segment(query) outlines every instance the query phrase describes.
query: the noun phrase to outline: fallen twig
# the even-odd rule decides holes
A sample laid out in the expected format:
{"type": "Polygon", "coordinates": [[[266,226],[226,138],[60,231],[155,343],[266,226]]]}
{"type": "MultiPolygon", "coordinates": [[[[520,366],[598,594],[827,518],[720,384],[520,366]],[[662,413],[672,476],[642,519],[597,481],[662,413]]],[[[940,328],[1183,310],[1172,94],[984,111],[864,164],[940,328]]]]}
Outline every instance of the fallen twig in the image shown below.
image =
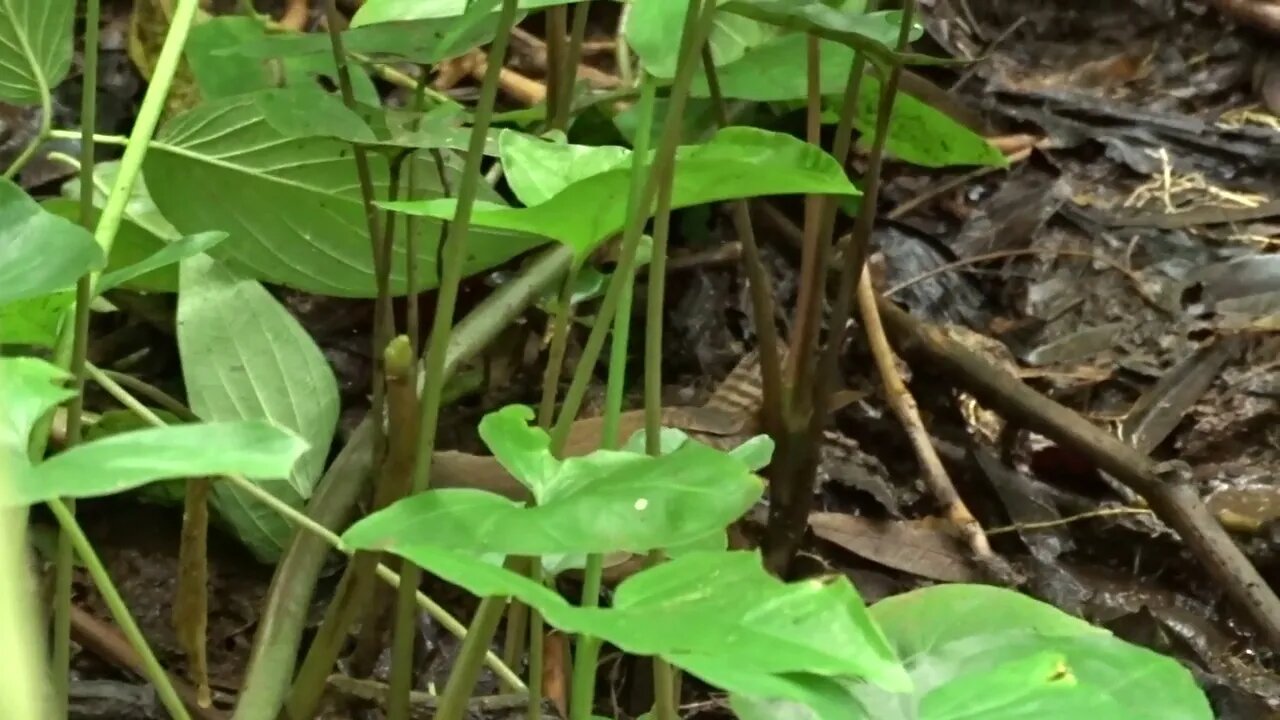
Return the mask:
{"type": "MultiPolygon", "coordinates": [[[[71,611],[72,635],[76,642],[107,661],[142,677],[146,677],[142,663],[135,650],[116,628],[100,620],[81,608],[73,605],[71,611]]],[[[196,690],[182,679],[169,672],[171,684],[194,718],[201,720],[227,720],[224,712],[211,707],[203,707],[199,704],[196,690]]]]}
{"type": "Polygon", "coordinates": [[[1070,450],[1087,456],[1095,465],[1141,495],[1160,520],[1176,531],[1210,577],[1247,613],[1272,646],[1280,646],[1280,599],[1201,501],[1199,495],[1186,478],[1160,471],[1156,463],[1068,408],[1044,396],[974,352],[948,339],[940,330],[920,322],[885,298],[878,298],[878,307],[887,331],[899,351],[922,360],[1007,419],[1039,433],[1070,450]]]}
{"type": "Polygon", "coordinates": [[[887,402],[903,426],[914,449],[926,483],[938,503],[942,506],[944,514],[966,540],[976,559],[986,567],[995,578],[1011,581],[1014,575],[1006,563],[993,553],[983,529],[958,494],[924,426],[915,401],[897,369],[895,356],[888,343],[876,304],[876,293],[871,284],[869,275],[864,266],[857,290],[858,306],[868,343],[882,381],[887,402]]]}

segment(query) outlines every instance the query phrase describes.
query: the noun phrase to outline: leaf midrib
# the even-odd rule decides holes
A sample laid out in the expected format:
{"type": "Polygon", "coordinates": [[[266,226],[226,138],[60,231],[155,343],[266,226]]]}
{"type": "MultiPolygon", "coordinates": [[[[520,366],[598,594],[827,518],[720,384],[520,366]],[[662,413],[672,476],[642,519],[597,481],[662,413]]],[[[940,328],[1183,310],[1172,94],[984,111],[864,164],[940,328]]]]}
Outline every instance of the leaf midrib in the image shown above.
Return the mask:
{"type": "Polygon", "coordinates": [[[30,65],[32,73],[31,77],[36,82],[36,90],[40,94],[42,103],[47,103],[50,96],[47,78],[29,42],[24,28],[18,25],[18,12],[14,7],[14,0],[0,0],[3,4],[6,11],[3,15],[9,19],[9,23],[13,30],[22,51],[30,65]]]}

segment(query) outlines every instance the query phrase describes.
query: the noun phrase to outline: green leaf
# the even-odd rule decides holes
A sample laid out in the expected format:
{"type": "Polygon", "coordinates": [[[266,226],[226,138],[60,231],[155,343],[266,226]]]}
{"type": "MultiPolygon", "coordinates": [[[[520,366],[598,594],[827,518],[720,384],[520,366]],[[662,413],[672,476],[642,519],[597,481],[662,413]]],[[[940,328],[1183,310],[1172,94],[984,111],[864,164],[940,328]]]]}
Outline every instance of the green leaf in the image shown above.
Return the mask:
{"type": "MultiPolygon", "coordinates": [[[[204,100],[213,100],[275,87],[282,84],[286,87],[315,87],[317,76],[337,80],[336,68],[331,54],[317,54],[285,59],[277,63],[226,51],[271,37],[263,23],[256,19],[240,16],[217,16],[194,26],[184,48],[184,53],[204,100]]],[[[379,101],[379,94],[373,82],[365,72],[354,66],[351,76],[355,98],[361,102],[375,104],[379,101]]]]}
{"type": "Polygon", "coordinates": [[[0,445],[8,452],[17,452],[24,459],[22,465],[26,464],[28,438],[35,424],[43,416],[59,404],[75,395],[75,391],[62,386],[71,377],[67,372],[46,361],[29,357],[0,357],[0,414],[0,445]]]}
{"type": "MultiPolygon", "coordinates": [[[[719,68],[717,77],[724,98],[763,102],[796,100],[807,96],[806,36],[797,34],[788,34],[779,36],[752,50],[736,61],[719,68]]],[[[819,43],[821,62],[819,66],[820,89],[824,95],[837,94],[843,92],[855,55],[855,51],[836,42],[824,40],[819,43]]],[[[710,93],[705,77],[697,76],[693,79],[690,92],[695,97],[706,98],[710,93]]]]}
{"type": "MultiPolygon", "coordinates": [[[[108,261],[102,272],[106,276],[145,261],[157,253],[164,251],[170,241],[161,238],[137,224],[126,214],[116,234],[108,261]]],[[[145,292],[162,292],[171,293],[177,291],[178,271],[176,266],[171,264],[149,271],[125,281],[119,285],[130,290],[145,292]]],[[[46,211],[72,222],[78,222],[80,212],[78,200],[57,197],[44,200],[40,204],[46,211]]],[[[175,240],[182,236],[169,226],[175,240]]],[[[156,212],[158,219],[168,225],[156,212]]]]}
{"type": "Polygon", "coordinates": [[[55,293],[0,305],[0,344],[29,345],[52,348],[56,345],[60,328],[74,302],[74,291],[62,291],[55,293]]]}
{"type": "Polygon", "coordinates": [[[73,48],[72,37],[75,4],[74,0],[0,0],[0,100],[20,105],[39,105],[66,76],[71,64],[73,48]]]}
{"type": "MultiPolygon", "coordinates": [[[[906,62],[937,62],[933,59],[905,53],[897,54],[894,49],[900,32],[902,15],[900,10],[864,13],[861,2],[849,3],[847,8],[834,7],[825,0],[732,0],[723,5],[723,12],[737,14],[794,31],[800,37],[810,34],[865,53],[871,59],[884,66],[891,62],[895,56],[906,62]]],[[[910,40],[915,41],[923,35],[923,27],[917,22],[911,29],[910,40]]]]}
{"type": "MultiPolygon", "coordinates": [[[[157,208],[149,192],[144,176],[138,175],[125,208],[125,218],[161,241],[174,241],[182,235],[157,208]]],[[[114,184],[120,168],[119,160],[95,163],[93,183],[93,205],[100,210],[105,207],[107,196],[114,184]]],[[[63,197],[76,202],[77,213],[81,189],[80,177],[74,177],[62,185],[61,192],[63,197]]],[[[120,249],[120,241],[118,237],[112,248],[112,259],[120,249]]],[[[79,217],[66,214],[59,210],[59,214],[69,218],[79,217]]],[[[176,288],[176,276],[174,282],[176,288]]]]}
{"type": "MultiPolygon", "coordinates": [[[[900,92],[895,99],[885,146],[894,156],[917,165],[934,168],[962,165],[1008,166],[1007,158],[984,138],[955,120],[951,116],[904,92],[900,92]]],[[[865,75],[859,88],[855,125],[863,134],[859,142],[871,143],[874,139],[881,84],[875,76],[865,75]]],[[[838,119],[838,99],[834,117],[838,119]]]]}
{"type": "MultiPolygon", "coordinates": [[[[204,255],[182,262],[177,314],[178,344],[190,407],[201,419],[217,421],[262,419],[298,433],[311,447],[285,482],[273,483],[267,488],[280,499],[300,509],[320,475],[335,429],[340,405],[334,374],[319,349],[293,316],[258,283],[243,277],[204,255]]],[[[273,559],[292,534],[292,526],[278,514],[229,484],[218,484],[213,487],[214,506],[259,558],[273,559]]]]}
{"type": "Polygon", "coordinates": [[[104,262],[103,253],[91,234],[82,227],[46,211],[11,181],[0,179],[0,306],[16,301],[47,295],[74,285],[79,277],[90,271],[101,268],[104,262]]]}
{"type": "Polygon", "coordinates": [[[999,633],[1014,628],[1032,631],[1045,636],[1062,637],[1092,634],[1106,634],[1106,631],[1030,597],[991,586],[956,583],[931,587],[897,595],[880,601],[870,611],[904,659],[950,642],[978,635],[999,633]]]}
{"type": "MultiPolygon", "coordinates": [[[[681,42],[683,24],[688,4],[683,0],[647,0],[636,3],[631,7],[624,30],[628,43],[642,61],[647,72],[659,78],[672,78],[675,73],[681,42]]],[[[753,47],[763,43],[777,34],[777,28],[748,18],[718,10],[713,20],[708,39],[713,60],[717,67],[733,62],[753,47]]],[[[725,0],[718,0],[722,6],[725,0]]]]}
{"type": "Polygon", "coordinates": [[[840,682],[824,676],[798,673],[763,675],[745,673],[728,658],[711,656],[692,658],[679,658],[674,661],[686,671],[715,686],[731,692],[730,704],[739,720],[851,720],[855,718],[870,718],[840,682]]]}
{"type": "Polygon", "coordinates": [[[1212,717],[1207,701],[1188,671],[1175,661],[1117,639],[1108,632],[1033,599],[1005,589],[978,585],[953,584],[926,588],[883,600],[871,608],[871,613],[906,664],[917,686],[914,696],[892,696],[866,685],[851,688],[878,720],[902,718],[955,719],[1046,717],[1053,718],[1206,720],[1212,717]],[[1035,669],[1046,653],[1061,657],[1061,670],[1071,681],[1035,669]],[[917,714],[904,709],[918,706],[932,712],[917,714]],[[1034,671],[1039,679],[1032,683],[1025,674],[1034,671]]]}
{"type": "Polygon", "coordinates": [[[313,137],[333,137],[347,139],[354,142],[365,143],[374,141],[373,132],[359,115],[349,108],[338,98],[315,86],[283,89],[271,89],[254,93],[252,97],[258,110],[269,125],[281,136],[298,138],[313,137]]]}
{"type": "MultiPolygon", "coordinates": [[[[468,5],[481,5],[485,12],[492,13],[501,6],[494,0],[412,0],[367,0],[356,13],[352,20],[352,27],[358,27],[381,23],[410,21],[415,20],[456,18],[461,17],[469,11],[468,5]]],[[[518,4],[519,10],[531,10],[556,5],[569,5],[581,0],[521,0],[518,4]]]]}
{"type": "Polygon", "coordinates": [[[758,435],[749,439],[742,444],[730,451],[730,455],[737,459],[753,471],[758,471],[768,466],[771,461],[775,446],[773,439],[766,435],[758,435]]]}
{"type": "Polygon", "coordinates": [[[1065,656],[1059,653],[1046,651],[1000,665],[988,670],[970,673],[927,694],[920,700],[919,717],[929,720],[952,720],[988,718],[995,720],[1014,720],[1020,718],[1078,718],[1083,717],[1100,718],[1098,704],[1107,702],[1106,696],[1092,692],[1079,692],[1078,683],[1071,673],[1065,656]]]}
{"type": "Polygon", "coordinates": [[[658,623],[661,627],[625,626],[616,631],[612,641],[625,634],[635,646],[670,643],[687,653],[733,657],[762,672],[806,672],[832,676],[859,675],[891,689],[906,690],[911,685],[888,643],[870,618],[860,597],[845,577],[784,583],[763,570],[756,553],[742,552],[691,553],[628,578],[615,591],[613,608],[623,614],[661,611],[670,624],[658,623]]]}
{"type": "MultiPolygon", "coordinates": [[[[460,55],[491,40],[497,28],[497,15],[492,15],[477,23],[470,23],[459,32],[458,18],[440,18],[376,24],[350,28],[342,33],[344,47],[350,53],[360,53],[375,62],[405,61],[420,64],[434,64],[460,55]]],[[[251,41],[220,52],[254,58],[298,58],[317,55],[332,55],[332,46],[327,33],[271,34],[259,41],[251,41]]]]}
{"type": "Polygon", "coordinates": [[[549,435],[544,430],[530,424],[535,415],[531,407],[512,405],[486,415],[479,424],[479,433],[486,445],[504,469],[538,496],[541,489],[554,478],[561,464],[551,452],[549,435]]]}
{"type": "Polygon", "coordinates": [[[528,134],[505,129],[499,136],[499,150],[508,183],[518,199],[528,207],[546,202],[574,182],[617,168],[629,168],[630,153],[626,148],[620,147],[578,145],[550,142],[528,134]]]}
{"type": "MultiPolygon", "coordinates": [[[[714,134],[720,125],[715,105],[707,98],[687,98],[684,112],[680,116],[682,142],[690,144],[704,142],[714,134]]],[[[634,147],[639,126],[639,104],[632,104],[610,118],[621,136],[634,147]]],[[[729,101],[727,105],[728,125],[757,125],[753,121],[759,108],[753,103],[729,101]]],[[[650,147],[656,147],[664,129],[669,105],[669,98],[659,97],[654,99],[653,113],[654,121],[650,128],[650,147]]]]}
{"type": "MultiPolygon", "coordinates": [[[[28,444],[30,433],[36,422],[58,404],[74,396],[75,392],[62,386],[70,375],[47,362],[31,357],[0,358],[0,468],[8,472],[0,474],[0,482],[6,482],[7,477],[20,478],[30,464],[28,444]]],[[[12,502],[16,493],[5,493],[12,502]]]]}
{"type": "Polygon", "coordinates": [[[14,505],[28,505],[60,497],[83,498],[115,494],[155,481],[187,477],[236,474],[252,479],[277,479],[287,476],[294,463],[307,448],[306,443],[291,433],[265,422],[228,422],[172,426],[133,431],[76,446],[19,473],[14,488],[14,505]]]}
{"type": "MultiPolygon", "coordinates": [[[[348,109],[339,97],[314,88],[290,88],[268,93],[266,98],[259,97],[259,106],[268,121],[278,133],[293,137],[325,137],[363,145],[368,148],[389,153],[393,157],[402,156],[405,149],[450,149],[464,152],[469,149],[472,129],[463,123],[469,116],[461,106],[443,104],[424,112],[359,104],[355,110],[348,109]]],[[[497,156],[497,132],[488,130],[483,152],[489,156],[497,156]]]]}
{"type": "Polygon", "coordinates": [[[552,625],[566,631],[594,635],[632,654],[661,656],[711,674],[711,669],[698,660],[720,658],[716,679],[757,679],[774,673],[814,673],[838,677],[855,675],[897,690],[909,690],[911,682],[868,616],[861,600],[846,578],[785,584],[765,571],[756,552],[711,552],[686,555],[632,576],[619,585],[612,609],[572,607],[556,593],[516,573],[454,550],[438,547],[420,546],[395,551],[443,579],[482,596],[512,596],[537,608],[552,625]]]}
{"type": "MultiPolygon", "coordinates": [[[[154,426],[131,410],[119,409],[105,411],[95,421],[84,428],[83,441],[88,442],[154,426]]],[[[171,506],[180,506],[184,501],[186,490],[186,480],[152,482],[136,490],[138,499],[171,506]]],[[[188,421],[162,408],[149,408],[153,413],[169,425],[183,425],[188,421]]]]}
{"type": "MultiPolygon", "coordinates": [[[[170,121],[150,147],[143,169],[156,204],[183,234],[217,230],[227,231],[230,237],[210,252],[251,277],[315,293],[348,297],[375,297],[376,283],[366,221],[349,144],[324,138],[299,138],[280,134],[267,121],[251,94],[204,104],[170,121]]],[[[466,272],[484,271],[544,242],[538,238],[506,232],[477,231],[471,232],[466,272]]],[[[440,222],[421,222],[416,243],[419,290],[434,287],[437,282],[436,256],[440,222]]],[[[440,195],[439,172],[431,160],[419,160],[416,185],[426,198],[440,195]]],[[[393,293],[405,292],[404,233],[397,233],[390,278],[393,293]]],[[[386,196],[389,182],[387,159],[374,153],[369,157],[375,195],[386,196]]],[[[446,152],[446,176],[456,188],[458,162],[455,154],[446,152]]],[[[492,201],[501,200],[495,191],[482,183],[481,198],[492,201]]]]}
{"type": "MultiPolygon", "coordinates": [[[[760,498],[763,483],[739,462],[705,445],[688,443],[674,453],[657,458],[635,453],[598,451],[587,456],[565,459],[543,486],[533,488],[540,504],[530,508],[485,491],[455,489],[430,491],[400,501],[354,524],[343,536],[346,543],[361,549],[385,549],[408,554],[438,546],[482,555],[488,553],[530,555],[627,551],[639,553],[700,538],[731,523],[760,498]]],[[[503,453],[517,454],[505,447],[503,453]]]]}
{"type": "Polygon", "coordinates": [[[218,231],[212,231],[181,238],[166,245],[161,249],[137,262],[102,275],[99,280],[98,292],[102,293],[142,276],[170,266],[175,266],[183,260],[202,254],[224,240],[228,234],[218,231]]]}
{"type": "MultiPolygon", "coordinates": [[[[706,144],[681,147],[677,153],[675,177],[672,192],[672,207],[678,208],[724,200],[777,194],[806,193],[853,195],[859,194],[837,162],[819,148],[790,136],[747,127],[732,127],[721,130],[706,144]]],[[[623,229],[630,183],[630,169],[624,164],[569,184],[548,201],[528,208],[512,208],[478,201],[473,212],[473,222],[483,226],[541,234],[574,247],[580,261],[603,241],[623,229]]],[[[382,202],[381,206],[401,212],[451,220],[457,206],[454,198],[429,201],[382,202]]],[[[614,149],[601,149],[612,154],[614,149]]]]}

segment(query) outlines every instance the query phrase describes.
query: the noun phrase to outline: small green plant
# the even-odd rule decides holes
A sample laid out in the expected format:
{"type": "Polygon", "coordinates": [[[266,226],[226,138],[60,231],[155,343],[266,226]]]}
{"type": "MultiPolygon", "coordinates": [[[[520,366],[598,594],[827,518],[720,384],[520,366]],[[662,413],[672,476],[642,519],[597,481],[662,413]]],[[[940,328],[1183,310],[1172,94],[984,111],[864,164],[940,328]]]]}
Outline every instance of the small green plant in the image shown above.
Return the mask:
{"type": "MultiPolygon", "coordinates": [[[[904,65],[943,62],[912,52],[914,1],[888,12],[860,0],[639,0],[629,3],[621,53],[624,88],[585,98],[574,81],[591,3],[538,0],[366,0],[345,31],[334,0],[325,0],[328,34],[283,33],[261,16],[205,17],[195,0],[177,0],[132,133],[126,139],[52,127],[52,93],[71,68],[75,0],[7,0],[0,22],[0,101],[42,108],[40,133],[0,179],[0,508],[0,633],[9,638],[30,621],[30,584],[21,563],[25,507],[46,503],[60,525],[49,680],[57,707],[67,703],[71,559],[81,557],[173,718],[190,717],[75,519],[73,501],[162,483],[184,501],[184,564],[199,569],[206,503],[259,559],[280,564],[234,718],[312,717],[349,627],[367,628],[357,644],[383,646],[377,618],[393,617],[389,718],[408,717],[414,609],[423,608],[466,641],[437,708],[440,720],[458,720],[485,664],[539,716],[541,687],[511,670],[527,654],[530,678],[541,679],[543,621],[576,636],[572,718],[593,718],[596,663],[601,642],[656,659],[654,719],[674,720],[677,670],[730,693],[733,711],[744,719],[1210,718],[1206,699],[1178,664],[1014,592],[972,584],[927,588],[867,606],[844,576],[782,582],[769,571],[785,567],[803,534],[813,476],[812,450],[825,396],[865,258],[884,153],[924,166],[1001,165],[1005,159],[980,137],[896,85],[904,65]],[[660,426],[662,304],[672,209],[731,202],[762,341],[767,433],[726,453],[660,426]],[[537,301],[550,311],[551,349],[539,412],[513,405],[486,415],[478,431],[499,463],[530,492],[530,505],[476,489],[430,489],[437,425],[451,375],[537,301]],[[86,359],[90,311],[109,310],[115,292],[176,293],[176,333],[185,401],[151,393],[162,415],[86,359]],[[373,299],[371,413],[336,461],[325,467],[340,411],[337,382],[323,352],[266,285],[323,295],[373,299]],[[811,205],[790,369],[773,352],[775,311],[744,199],[802,194],[811,205]],[[546,14],[549,88],[541,107],[497,114],[498,79],[512,26],[532,11],[546,14]],[[636,268],[647,263],[643,434],[619,436],[636,268]],[[487,45],[488,68],[475,106],[463,107],[392,65],[430,66],[487,45]],[[51,137],[80,140],[79,176],[56,198],[33,199],[13,180],[51,137]],[[602,448],[576,458],[562,453],[605,342],[612,341],[602,448]],[[324,556],[334,548],[352,556],[338,594],[295,676],[304,613],[324,556]],[[765,554],[726,550],[726,529],[763,497],[765,466],[772,466],[770,540],[765,554]],[[417,590],[422,569],[484,598],[468,629],[417,590]],[[453,324],[461,280],[538,252],[468,317],[453,324]],[[85,378],[93,379],[144,426],[82,425],[85,378]],[[593,302],[597,311],[567,393],[557,397],[571,314],[593,302]],[[621,551],[650,559],[599,608],[603,556],[621,551]],[[574,134],[574,118],[601,111],[631,147],[596,144],[574,134]],[[815,351],[828,269],[841,280],[826,354],[815,351]],[[775,110],[803,107],[811,123],[805,140],[769,128],[775,110]],[[832,235],[837,211],[864,208],[837,269],[832,235]],[[183,62],[201,100],[162,117],[183,62]],[[850,180],[845,171],[855,127],[871,149],[868,175],[850,180]],[[547,583],[566,568],[582,569],[584,594],[574,605],[547,583]],[[588,264],[594,250],[619,237],[618,267],[608,276],[588,264]],[[384,108],[373,75],[411,91],[410,105],[384,108]],[[377,511],[336,533],[372,479],[377,511]],[[418,338],[417,295],[436,291],[431,336],[418,338]],[[506,658],[486,652],[504,612],[509,614],[506,658]],[[66,416],[65,447],[47,452],[55,413],[66,416]],[[118,162],[94,163],[97,143],[124,148],[118,162]],[[837,125],[832,153],[817,142],[822,122],[837,125]],[[390,298],[408,295],[406,317],[395,318],[390,298]],[[400,575],[381,562],[387,553],[404,560],[400,575]],[[511,198],[484,179],[502,173],[511,198]],[[400,586],[393,599],[377,581],[400,586]]],[[[203,699],[202,575],[183,578],[188,608],[178,623],[203,699]]],[[[9,673],[0,706],[10,718],[52,717],[32,674],[9,673]]],[[[85,0],[84,129],[94,126],[99,0],[85,0]]],[[[5,661],[27,670],[40,649],[31,632],[5,661]]]]}

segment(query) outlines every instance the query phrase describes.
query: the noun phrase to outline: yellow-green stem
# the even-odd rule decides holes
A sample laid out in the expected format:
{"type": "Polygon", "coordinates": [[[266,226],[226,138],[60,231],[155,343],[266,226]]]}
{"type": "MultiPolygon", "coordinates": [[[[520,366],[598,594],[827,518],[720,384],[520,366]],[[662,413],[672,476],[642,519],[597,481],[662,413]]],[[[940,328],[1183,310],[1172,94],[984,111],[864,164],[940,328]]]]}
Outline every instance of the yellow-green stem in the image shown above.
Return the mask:
{"type": "MultiPolygon", "coordinates": [[[[348,556],[354,555],[354,550],[341,541],[340,536],[321,525],[254,483],[237,476],[226,476],[223,481],[234,483],[238,488],[277,512],[297,526],[322,539],[334,549],[348,556]]],[[[86,365],[88,377],[129,410],[152,426],[163,427],[168,424],[102,371],[91,364],[86,365]]],[[[464,625],[424,594],[418,592],[415,596],[418,606],[448,631],[458,637],[464,637],[467,631],[464,625]]],[[[524,690],[524,683],[495,655],[491,653],[484,658],[487,664],[503,682],[519,690],[524,690]]],[[[399,587],[402,583],[400,576],[385,565],[379,564],[376,569],[377,575],[394,587],[399,587]]]]}
{"type": "Polygon", "coordinates": [[[138,653],[146,674],[156,690],[159,699],[171,716],[177,720],[189,720],[190,716],[180,699],[167,674],[154,654],[88,539],[79,526],[74,517],[60,500],[53,500],[47,504],[58,521],[62,532],[66,534],[93,579],[98,590],[120,629],[138,653]]]}

